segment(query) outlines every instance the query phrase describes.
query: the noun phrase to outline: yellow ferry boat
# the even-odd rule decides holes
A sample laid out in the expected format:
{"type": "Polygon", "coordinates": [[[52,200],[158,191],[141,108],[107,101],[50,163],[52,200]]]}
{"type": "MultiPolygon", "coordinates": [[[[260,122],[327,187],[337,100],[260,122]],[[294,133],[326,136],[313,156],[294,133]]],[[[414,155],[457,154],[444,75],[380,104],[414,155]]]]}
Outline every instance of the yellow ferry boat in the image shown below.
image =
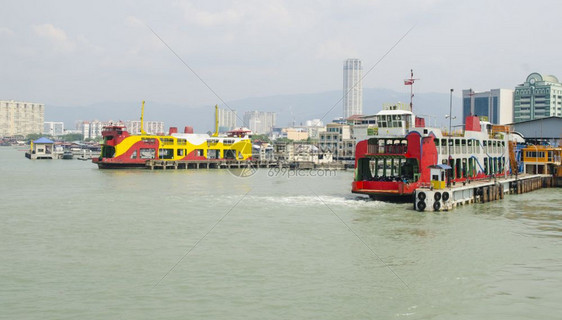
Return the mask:
{"type": "Polygon", "coordinates": [[[145,167],[148,160],[155,159],[181,161],[242,161],[251,160],[252,154],[252,145],[249,136],[250,131],[242,129],[228,132],[225,136],[219,135],[218,130],[217,105],[215,109],[215,133],[211,135],[207,134],[196,134],[191,127],[185,127],[184,133],[178,133],[176,128],[172,127],[167,135],[151,135],[146,133],[143,128],[144,106],[143,100],[141,115],[141,135],[131,135],[123,125],[113,125],[104,127],[102,132],[103,140],[100,157],[92,159],[92,162],[97,164],[100,169],[107,168],[145,167]]]}

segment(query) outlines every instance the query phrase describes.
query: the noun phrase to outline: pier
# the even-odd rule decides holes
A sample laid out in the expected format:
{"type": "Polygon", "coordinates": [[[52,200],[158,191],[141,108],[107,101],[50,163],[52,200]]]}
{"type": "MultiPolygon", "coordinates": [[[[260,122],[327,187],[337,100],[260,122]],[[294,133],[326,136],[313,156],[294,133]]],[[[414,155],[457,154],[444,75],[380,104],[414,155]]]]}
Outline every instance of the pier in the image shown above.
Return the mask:
{"type": "Polygon", "coordinates": [[[150,159],[145,163],[145,167],[152,170],[160,169],[161,170],[177,170],[181,169],[185,170],[190,169],[231,169],[254,168],[288,168],[302,170],[322,169],[339,170],[344,170],[348,167],[345,164],[337,162],[329,163],[316,164],[312,162],[293,162],[269,160],[246,160],[242,161],[230,160],[170,160],[150,159]]]}
{"type": "Polygon", "coordinates": [[[418,188],[415,193],[414,202],[414,209],[420,211],[448,211],[460,205],[465,205],[475,203],[484,203],[503,199],[505,194],[518,194],[525,193],[542,188],[555,187],[556,183],[555,177],[551,175],[522,175],[517,177],[503,178],[496,177],[489,180],[471,181],[441,189],[435,189],[429,186],[418,188]]]}

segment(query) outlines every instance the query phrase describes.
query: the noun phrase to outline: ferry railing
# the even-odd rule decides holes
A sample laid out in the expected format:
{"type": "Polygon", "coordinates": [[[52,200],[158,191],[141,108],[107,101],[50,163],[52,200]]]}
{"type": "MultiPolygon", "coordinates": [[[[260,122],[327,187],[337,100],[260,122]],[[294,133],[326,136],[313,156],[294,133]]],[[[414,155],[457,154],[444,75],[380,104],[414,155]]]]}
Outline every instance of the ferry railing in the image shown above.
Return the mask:
{"type": "Polygon", "coordinates": [[[431,183],[429,182],[421,182],[420,181],[419,186],[425,188],[429,188],[431,187],[431,183]]]}
{"type": "Polygon", "coordinates": [[[407,151],[407,145],[389,145],[382,147],[378,145],[369,145],[368,148],[368,153],[371,154],[405,154],[407,151]]]}

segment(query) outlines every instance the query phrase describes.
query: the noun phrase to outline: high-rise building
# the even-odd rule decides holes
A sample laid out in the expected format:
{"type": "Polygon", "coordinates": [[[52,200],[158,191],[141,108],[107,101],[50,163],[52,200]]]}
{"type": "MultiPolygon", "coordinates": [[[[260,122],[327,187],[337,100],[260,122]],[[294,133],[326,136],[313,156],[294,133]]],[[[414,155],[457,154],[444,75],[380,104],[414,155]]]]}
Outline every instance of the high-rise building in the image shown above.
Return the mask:
{"type": "Polygon", "coordinates": [[[466,117],[470,115],[483,116],[487,117],[489,122],[493,124],[507,124],[513,122],[513,90],[509,89],[493,89],[488,91],[476,92],[471,89],[463,90],[463,124],[465,123],[466,117]]]}
{"type": "Polygon", "coordinates": [[[523,84],[521,84],[515,88],[514,99],[514,122],[518,122],[553,116],[562,116],[562,85],[556,77],[551,75],[542,75],[538,73],[531,73],[523,84]]]}
{"type": "MultiPolygon", "coordinates": [[[[218,116],[217,114],[219,125],[219,132],[223,133],[234,129],[237,127],[237,114],[235,110],[226,109],[220,108],[218,108],[218,116]]],[[[215,124],[214,125],[215,118],[213,116],[213,129],[215,124]]]]}
{"type": "Polygon", "coordinates": [[[359,115],[363,113],[362,88],[362,67],[360,59],[348,59],[344,61],[343,70],[343,117],[347,118],[353,115],[359,115]]]}
{"type": "Polygon", "coordinates": [[[102,136],[103,127],[115,124],[113,121],[103,122],[96,120],[91,121],[82,121],[77,124],[78,131],[83,135],[83,139],[94,139],[98,138],[102,136]]]}
{"type": "Polygon", "coordinates": [[[244,113],[244,124],[247,125],[250,130],[255,134],[267,134],[271,133],[276,123],[276,113],[272,112],[253,111],[249,111],[244,113]]]}
{"type": "Polygon", "coordinates": [[[39,134],[43,132],[44,116],[44,104],[25,102],[10,100],[8,101],[0,101],[0,136],[11,136],[20,135],[25,136],[29,134],[39,134]]]}
{"type": "MultiPolygon", "coordinates": [[[[160,121],[144,121],[143,126],[144,131],[149,134],[155,135],[165,133],[164,122],[160,121]]],[[[129,120],[125,122],[125,126],[130,134],[141,134],[140,128],[141,124],[140,120],[129,120]]]]}
{"type": "Polygon", "coordinates": [[[52,136],[60,136],[64,134],[64,123],[62,122],[44,122],[43,133],[44,134],[52,136]]]}

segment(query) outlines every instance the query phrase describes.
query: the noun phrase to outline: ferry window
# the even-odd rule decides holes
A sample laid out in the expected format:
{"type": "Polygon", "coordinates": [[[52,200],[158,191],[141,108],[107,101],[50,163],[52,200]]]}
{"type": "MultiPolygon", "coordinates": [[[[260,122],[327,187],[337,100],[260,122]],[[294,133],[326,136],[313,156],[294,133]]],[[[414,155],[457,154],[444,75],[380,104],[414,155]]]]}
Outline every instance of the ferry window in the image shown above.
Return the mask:
{"type": "Polygon", "coordinates": [[[219,159],[220,157],[220,150],[208,150],[207,153],[207,159],[219,159]]]}
{"type": "Polygon", "coordinates": [[[224,154],[224,158],[227,159],[234,159],[236,158],[235,154],[235,150],[225,150],[224,154]]]}
{"type": "Polygon", "coordinates": [[[177,142],[178,145],[186,145],[186,139],[178,139],[177,142]]]}
{"type": "MultiPolygon", "coordinates": [[[[113,157],[115,153],[115,148],[111,146],[104,146],[102,149],[102,157],[107,158],[113,158],[113,157]]],[[[38,151],[39,153],[39,150],[38,151]]]]}
{"type": "Polygon", "coordinates": [[[173,145],[174,143],[174,139],[168,138],[162,138],[160,139],[162,144],[165,145],[173,145]]]}
{"type": "Polygon", "coordinates": [[[185,152],[184,154],[185,150],[183,149],[177,149],[177,156],[184,156],[185,152]]]}
{"type": "Polygon", "coordinates": [[[196,151],[196,155],[199,156],[204,156],[204,150],[202,149],[197,149],[196,151]]]}
{"type": "Polygon", "coordinates": [[[155,157],[155,149],[151,148],[141,148],[140,151],[140,158],[143,159],[154,159],[155,157]]]}
{"type": "Polygon", "coordinates": [[[137,157],[137,150],[136,150],[131,154],[130,159],[136,159],[137,157]]]}
{"type": "Polygon", "coordinates": [[[153,138],[142,138],[141,141],[146,144],[153,144],[155,143],[155,139],[153,138]]]}
{"type": "Polygon", "coordinates": [[[159,159],[173,159],[174,155],[174,149],[162,148],[164,149],[159,149],[159,159]]]}

